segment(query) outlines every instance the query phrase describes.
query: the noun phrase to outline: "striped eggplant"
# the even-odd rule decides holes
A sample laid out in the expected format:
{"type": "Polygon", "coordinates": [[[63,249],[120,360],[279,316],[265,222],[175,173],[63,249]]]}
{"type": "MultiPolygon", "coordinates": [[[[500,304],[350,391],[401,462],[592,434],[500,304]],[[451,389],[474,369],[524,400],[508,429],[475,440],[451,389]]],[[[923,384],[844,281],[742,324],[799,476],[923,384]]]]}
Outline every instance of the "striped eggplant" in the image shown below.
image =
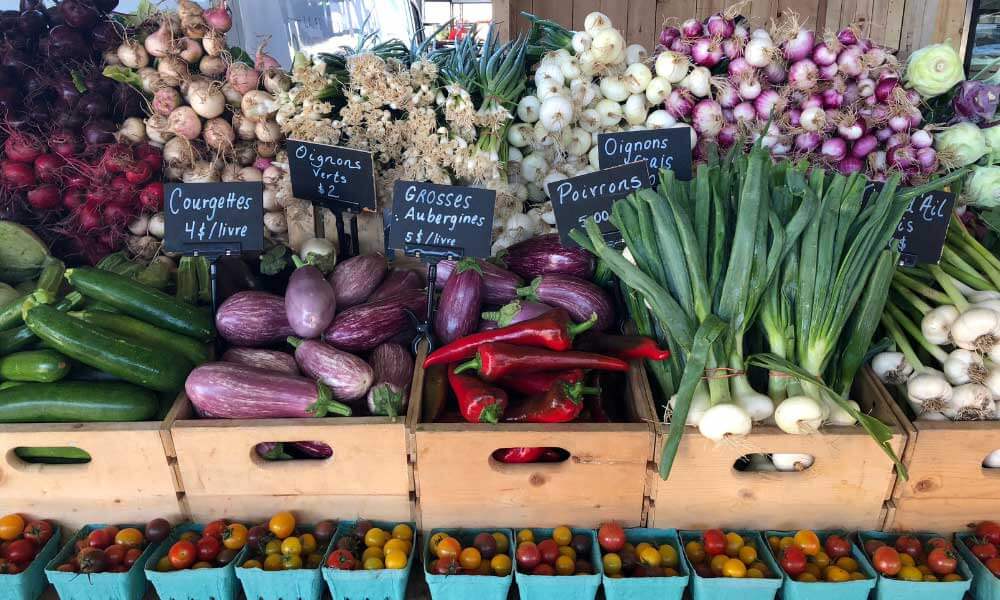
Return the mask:
{"type": "Polygon", "coordinates": [[[254,447],[260,457],[266,460],[322,459],[332,457],[332,450],[329,445],[321,442],[261,442],[254,447]]]}
{"type": "Polygon", "coordinates": [[[238,347],[230,347],[221,357],[221,361],[228,362],[294,375],[300,375],[298,367],[293,356],[289,353],[273,350],[238,347]]]}
{"type": "Polygon", "coordinates": [[[370,365],[358,356],[337,349],[318,340],[303,340],[289,336],[288,341],[295,349],[295,359],[301,370],[308,376],[321,382],[329,387],[335,400],[350,402],[363,398],[374,381],[374,374],[370,365]]]}
{"type": "Polygon", "coordinates": [[[384,255],[377,254],[361,255],[346,260],[338,264],[328,279],[336,297],[337,307],[341,310],[357,305],[363,302],[375,291],[386,276],[387,268],[387,261],[384,255]]]}
{"type": "Polygon", "coordinates": [[[398,268],[394,268],[387,274],[385,278],[378,287],[366,300],[366,302],[371,302],[383,299],[406,290],[423,288],[424,286],[422,277],[416,272],[408,269],[398,268]]]}
{"type": "Polygon", "coordinates": [[[389,416],[394,418],[405,413],[408,403],[408,392],[414,369],[414,360],[409,351],[401,345],[392,343],[383,343],[374,349],[369,359],[375,374],[375,384],[367,393],[367,403],[369,411],[374,415],[389,416]]]}
{"type": "Polygon", "coordinates": [[[189,374],[185,386],[185,392],[199,415],[206,418],[239,419],[293,418],[321,417],[330,414],[348,416],[352,413],[350,407],[334,400],[328,387],[306,378],[225,362],[204,363],[189,374]]]}
{"type": "Polygon", "coordinates": [[[243,291],[235,294],[226,300],[218,309],[216,316],[216,328],[222,338],[231,344],[238,346],[265,346],[284,341],[289,336],[294,334],[286,315],[284,299],[280,296],[264,292],[254,291],[243,291]]]}
{"type": "Polygon", "coordinates": [[[534,278],[531,284],[518,290],[519,296],[534,301],[565,309],[576,323],[583,323],[596,314],[598,319],[592,330],[597,331],[604,331],[614,324],[615,317],[612,299],[603,289],[591,282],[571,275],[550,274],[534,278]]]}
{"type": "Polygon", "coordinates": [[[448,344],[477,330],[482,306],[482,285],[483,279],[482,270],[474,259],[466,258],[457,264],[441,294],[434,318],[434,332],[442,344],[448,344]]]}
{"type": "Polygon", "coordinates": [[[290,276],[285,292],[284,301],[286,316],[291,327],[297,336],[308,338],[315,338],[321,335],[335,315],[337,304],[333,289],[324,277],[323,273],[315,266],[304,263],[295,255],[297,268],[290,276]]]}
{"type": "Polygon", "coordinates": [[[526,278],[533,278],[541,275],[552,274],[570,275],[584,279],[589,279],[594,275],[595,263],[594,256],[580,247],[568,247],[561,244],[558,234],[548,234],[527,239],[511,246],[498,258],[512,271],[526,278]]]}
{"type": "Polygon", "coordinates": [[[504,327],[534,318],[552,310],[552,306],[524,299],[512,301],[495,311],[481,313],[481,320],[480,330],[486,330],[504,327]]]}
{"type": "Polygon", "coordinates": [[[370,351],[383,342],[391,339],[413,325],[409,312],[419,319],[423,318],[427,306],[426,293],[422,290],[407,290],[398,294],[381,300],[352,307],[338,314],[323,335],[323,339],[331,345],[341,350],[358,353],[370,351]]]}
{"type": "MultiPolygon", "coordinates": [[[[475,259],[482,270],[483,284],[483,290],[482,303],[490,305],[503,305],[517,298],[516,289],[524,285],[524,280],[513,272],[482,259],[475,259]]],[[[444,288],[455,269],[456,261],[445,260],[438,263],[435,281],[435,287],[440,290],[444,288]]]]}

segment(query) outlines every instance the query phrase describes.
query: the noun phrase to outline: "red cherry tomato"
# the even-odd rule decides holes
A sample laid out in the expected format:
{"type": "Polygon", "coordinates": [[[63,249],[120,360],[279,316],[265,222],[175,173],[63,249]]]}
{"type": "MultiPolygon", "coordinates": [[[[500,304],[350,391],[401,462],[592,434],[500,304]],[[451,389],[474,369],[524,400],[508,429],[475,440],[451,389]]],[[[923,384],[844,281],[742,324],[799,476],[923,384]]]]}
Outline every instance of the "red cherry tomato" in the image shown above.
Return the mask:
{"type": "Polygon", "coordinates": [[[355,570],[357,567],[357,560],[349,550],[339,549],[331,553],[328,558],[326,563],[328,567],[340,570],[355,570]]]}
{"type": "Polygon", "coordinates": [[[533,570],[531,574],[533,575],[546,576],[554,576],[555,572],[553,566],[546,563],[543,563],[536,566],[533,570]]]}
{"type": "Polygon", "coordinates": [[[944,538],[940,537],[930,538],[925,544],[926,549],[927,548],[928,552],[933,549],[936,548],[955,549],[952,543],[944,538]]]}
{"type": "Polygon", "coordinates": [[[880,547],[887,545],[879,540],[871,539],[864,542],[864,548],[865,552],[869,557],[874,556],[875,551],[880,547]]]}
{"type": "Polygon", "coordinates": [[[794,546],[790,546],[782,551],[779,559],[779,563],[782,568],[789,575],[793,577],[797,577],[806,571],[807,557],[800,547],[794,546]]]}
{"type": "Polygon", "coordinates": [[[32,539],[40,547],[44,545],[52,536],[53,532],[53,527],[48,521],[40,520],[29,522],[25,527],[23,535],[26,539],[32,539]]]}
{"type": "Polygon", "coordinates": [[[606,552],[620,552],[626,543],[625,532],[620,524],[612,522],[608,522],[601,525],[598,532],[598,542],[601,548],[606,552]]]}
{"type": "Polygon", "coordinates": [[[219,553],[222,547],[222,544],[217,537],[203,536],[196,544],[198,552],[198,560],[209,562],[213,561],[219,553]]]}
{"type": "Polygon", "coordinates": [[[126,567],[132,567],[142,554],[142,549],[136,548],[129,548],[126,552],[123,563],[126,567]]]}
{"type": "Polygon", "coordinates": [[[873,560],[873,565],[878,572],[891,577],[897,575],[900,571],[902,567],[901,561],[899,553],[895,548],[887,546],[877,548],[872,558],[873,560]]]}
{"type": "Polygon", "coordinates": [[[723,531],[719,529],[709,529],[704,532],[702,536],[703,545],[706,553],[710,556],[715,556],[725,553],[727,540],[723,531]]]}
{"type": "Polygon", "coordinates": [[[987,568],[988,568],[995,577],[1000,577],[1000,558],[992,558],[985,562],[987,568]]]}
{"type": "Polygon", "coordinates": [[[202,536],[209,537],[217,537],[221,541],[224,532],[229,523],[227,519],[221,519],[210,522],[206,525],[202,532],[202,536]]]}
{"type": "Polygon", "coordinates": [[[114,567],[123,564],[127,550],[126,546],[119,544],[113,544],[105,550],[105,555],[108,561],[110,567],[114,567]]]}
{"type": "Polygon", "coordinates": [[[193,565],[196,560],[198,552],[195,544],[188,541],[177,541],[170,549],[168,554],[170,563],[176,570],[185,569],[193,565]]]}
{"type": "Polygon", "coordinates": [[[977,525],[975,533],[976,537],[984,540],[997,546],[1000,546],[1000,523],[992,521],[983,521],[977,525]]]}
{"type": "Polygon", "coordinates": [[[972,545],[971,550],[974,556],[985,563],[987,561],[993,558],[997,558],[999,554],[996,546],[991,543],[985,542],[972,545]]]}
{"type": "Polygon", "coordinates": [[[957,556],[953,550],[942,548],[935,548],[927,555],[927,565],[934,574],[941,576],[950,574],[955,572],[957,568],[958,560],[957,556]]]}
{"type": "Polygon", "coordinates": [[[517,547],[516,554],[517,563],[519,568],[526,572],[531,571],[541,563],[541,554],[538,547],[532,542],[523,542],[517,547]]]}
{"type": "Polygon", "coordinates": [[[559,556],[559,548],[557,543],[551,539],[547,539],[537,543],[537,548],[540,554],[542,562],[547,564],[554,565],[559,556]]]}
{"type": "Polygon", "coordinates": [[[851,545],[849,541],[838,535],[831,535],[824,541],[824,548],[827,555],[834,560],[845,556],[849,556],[851,552],[851,545]]]}
{"type": "Polygon", "coordinates": [[[916,559],[920,555],[923,550],[923,546],[918,538],[912,536],[905,535],[898,537],[895,543],[895,548],[898,552],[908,554],[916,559]]]}
{"type": "Polygon", "coordinates": [[[87,546],[104,550],[112,544],[115,535],[105,528],[91,531],[87,538],[87,546]]]}
{"type": "Polygon", "coordinates": [[[33,540],[25,539],[21,539],[11,542],[8,552],[8,560],[22,568],[28,565],[34,558],[37,553],[38,548],[33,540]]]}

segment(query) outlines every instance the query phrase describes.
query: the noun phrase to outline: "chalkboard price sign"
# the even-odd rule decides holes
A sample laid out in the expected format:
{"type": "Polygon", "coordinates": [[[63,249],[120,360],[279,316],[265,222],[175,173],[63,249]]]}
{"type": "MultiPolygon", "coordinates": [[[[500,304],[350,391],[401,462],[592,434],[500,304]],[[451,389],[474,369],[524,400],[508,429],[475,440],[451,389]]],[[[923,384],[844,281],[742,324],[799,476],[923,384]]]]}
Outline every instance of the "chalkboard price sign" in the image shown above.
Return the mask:
{"type": "Polygon", "coordinates": [[[907,267],[919,264],[935,264],[940,261],[955,200],[955,194],[937,190],[912,199],[908,208],[897,228],[894,239],[898,241],[898,248],[902,254],[900,263],[907,267]]]}
{"type": "Polygon", "coordinates": [[[359,212],[364,209],[375,210],[376,198],[372,157],[370,152],[341,147],[288,140],[288,155],[290,175],[294,196],[320,205],[335,211],[359,212]]]}
{"type": "Polygon", "coordinates": [[[692,176],[692,154],[690,132],[687,127],[668,128],[603,134],[598,134],[598,151],[599,165],[602,170],[639,161],[647,161],[650,187],[655,188],[658,184],[659,170],[663,168],[674,172],[679,180],[690,180],[692,176]]]}
{"type": "Polygon", "coordinates": [[[496,192],[492,190],[400,180],[394,184],[392,221],[388,231],[389,248],[402,249],[407,255],[418,256],[427,263],[443,259],[465,257],[490,257],[494,207],[496,200],[496,192]]]}
{"type": "Polygon", "coordinates": [[[170,183],[165,184],[165,246],[167,251],[188,254],[218,255],[246,251],[261,251],[263,247],[263,185],[259,182],[242,183],[200,183],[196,184],[170,183]]]}
{"type": "Polygon", "coordinates": [[[610,221],[611,211],[614,202],[641,188],[649,187],[649,170],[647,161],[640,161],[631,164],[615,167],[575,177],[549,183],[548,191],[552,204],[561,241],[564,245],[577,246],[570,236],[572,229],[582,229],[588,217],[594,219],[608,243],[615,244],[621,241],[621,234],[610,221]]]}

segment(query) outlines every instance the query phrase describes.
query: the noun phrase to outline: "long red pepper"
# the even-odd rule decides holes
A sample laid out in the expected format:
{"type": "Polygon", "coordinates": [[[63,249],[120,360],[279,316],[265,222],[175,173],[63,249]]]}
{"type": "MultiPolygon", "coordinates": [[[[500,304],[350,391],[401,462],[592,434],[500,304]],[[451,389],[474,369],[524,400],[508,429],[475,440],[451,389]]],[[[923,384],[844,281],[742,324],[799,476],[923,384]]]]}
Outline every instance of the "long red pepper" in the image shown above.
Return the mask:
{"type": "Polygon", "coordinates": [[[558,371],[530,373],[524,373],[503,378],[499,383],[506,390],[528,395],[543,394],[549,390],[555,382],[560,381],[572,384],[583,380],[585,373],[581,368],[567,371],[558,371]]]}
{"type": "Polygon", "coordinates": [[[499,462],[507,464],[520,464],[535,463],[540,461],[548,449],[544,447],[523,447],[519,448],[504,448],[496,450],[493,454],[493,458],[499,462]]]}
{"type": "Polygon", "coordinates": [[[449,382],[456,396],[461,415],[469,422],[476,423],[497,423],[503,414],[508,402],[507,395],[502,389],[485,383],[476,376],[457,374],[452,366],[448,371],[449,382]]]}
{"type": "Polygon", "coordinates": [[[512,374],[575,369],[591,369],[623,372],[628,370],[628,364],[622,360],[597,354],[571,351],[561,352],[502,343],[485,343],[480,345],[474,358],[458,366],[454,372],[459,373],[469,370],[478,370],[479,376],[487,381],[495,381],[512,374]]]}
{"type": "Polygon", "coordinates": [[[504,420],[508,422],[533,423],[564,423],[572,421],[579,416],[584,407],[582,399],[586,395],[595,395],[600,393],[600,388],[585,388],[583,381],[571,384],[560,381],[556,381],[548,391],[543,394],[533,396],[511,407],[505,412],[504,420]]]}
{"type": "Polygon", "coordinates": [[[584,323],[574,324],[568,312],[563,309],[554,309],[538,317],[509,326],[475,333],[454,341],[436,350],[425,359],[424,368],[439,364],[451,363],[466,360],[474,356],[478,347],[486,342],[504,342],[518,345],[538,347],[561,352],[571,349],[575,336],[588,330],[598,321],[596,314],[584,323]]]}
{"type": "Polygon", "coordinates": [[[641,336],[619,336],[590,331],[575,340],[574,348],[579,350],[607,354],[625,360],[645,359],[658,361],[667,360],[671,355],[669,350],[660,349],[652,338],[641,336]]]}

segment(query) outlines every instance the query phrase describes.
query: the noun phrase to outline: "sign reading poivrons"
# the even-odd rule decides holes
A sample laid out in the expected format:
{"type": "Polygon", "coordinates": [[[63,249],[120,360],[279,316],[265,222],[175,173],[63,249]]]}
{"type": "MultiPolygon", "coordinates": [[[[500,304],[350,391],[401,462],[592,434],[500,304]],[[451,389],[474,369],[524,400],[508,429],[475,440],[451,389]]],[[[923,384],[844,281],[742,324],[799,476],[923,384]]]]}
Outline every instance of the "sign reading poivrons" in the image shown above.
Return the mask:
{"type": "Polygon", "coordinates": [[[494,206],[496,199],[496,191],[479,188],[441,185],[429,183],[399,180],[394,184],[392,222],[389,229],[389,241],[392,248],[401,249],[407,254],[436,259],[468,256],[485,258],[490,256],[494,206]]]}
{"type": "Polygon", "coordinates": [[[348,148],[289,140],[288,145],[289,170],[294,196],[337,211],[376,210],[376,199],[373,167],[371,153],[348,148]]]}
{"type": "Polygon", "coordinates": [[[658,185],[658,176],[660,168],[673,171],[680,180],[690,180],[692,176],[692,157],[690,131],[687,127],[670,128],[598,134],[599,167],[603,169],[643,161],[648,163],[649,178],[650,186],[654,188],[658,185]]]}
{"type": "Polygon", "coordinates": [[[607,241],[616,245],[621,239],[621,234],[611,223],[611,213],[614,202],[644,187],[649,187],[649,170],[646,162],[642,161],[549,183],[547,191],[552,204],[561,241],[564,245],[576,246],[569,233],[574,229],[583,229],[588,218],[593,218],[607,241]]]}
{"type": "Polygon", "coordinates": [[[165,246],[167,251],[189,254],[197,252],[204,253],[258,251],[263,250],[263,185],[259,182],[241,183],[200,183],[196,184],[174,183],[165,183],[165,246]]]}

